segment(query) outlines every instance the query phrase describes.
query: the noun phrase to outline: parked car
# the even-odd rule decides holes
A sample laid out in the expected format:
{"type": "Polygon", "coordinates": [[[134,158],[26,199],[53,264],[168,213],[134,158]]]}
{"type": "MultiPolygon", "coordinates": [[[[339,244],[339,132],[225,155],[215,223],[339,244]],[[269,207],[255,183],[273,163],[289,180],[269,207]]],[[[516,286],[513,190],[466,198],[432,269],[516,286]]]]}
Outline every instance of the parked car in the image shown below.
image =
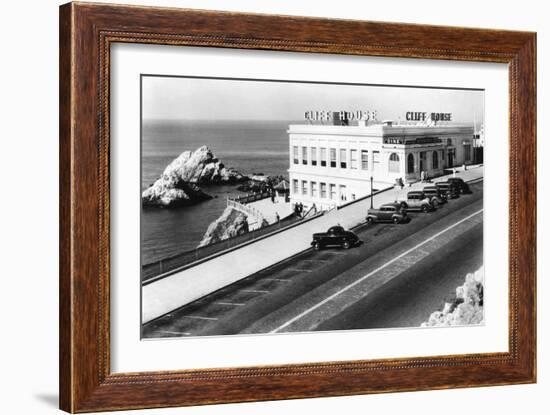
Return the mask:
{"type": "Polygon", "coordinates": [[[368,223],[379,222],[385,222],[402,223],[407,221],[408,217],[406,211],[400,203],[390,203],[382,205],[378,208],[369,209],[366,219],[368,223]]]}
{"type": "Polygon", "coordinates": [[[446,182],[439,182],[435,183],[436,187],[446,196],[447,200],[452,199],[454,199],[459,197],[460,191],[456,185],[452,183],[446,182]]]}
{"type": "Polygon", "coordinates": [[[452,183],[456,185],[461,193],[464,194],[470,194],[472,193],[470,188],[468,184],[461,178],[455,177],[453,177],[446,180],[450,183],[452,183]]]}
{"type": "Polygon", "coordinates": [[[435,186],[427,186],[423,188],[423,191],[426,196],[430,199],[431,204],[435,207],[442,204],[447,203],[447,200],[446,195],[443,194],[438,187],[434,185],[435,186]]]}
{"type": "Polygon", "coordinates": [[[345,229],[341,226],[333,226],[326,232],[313,234],[313,238],[311,245],[317,250],[330,246],[339,247],[346,249],[348,249],[358,243],[359,239],[357,235],[351,231],[345,229]]]}
{"type": "Polygon", "coordinates": [[[431,203],[430,199],[421,191],[412,191],[407,193],[407,198],[404,200],[400,200],[400,205],[408,211],[411,210],[419,210],[425,212],[433,211],[434,207],[431,203]]]}

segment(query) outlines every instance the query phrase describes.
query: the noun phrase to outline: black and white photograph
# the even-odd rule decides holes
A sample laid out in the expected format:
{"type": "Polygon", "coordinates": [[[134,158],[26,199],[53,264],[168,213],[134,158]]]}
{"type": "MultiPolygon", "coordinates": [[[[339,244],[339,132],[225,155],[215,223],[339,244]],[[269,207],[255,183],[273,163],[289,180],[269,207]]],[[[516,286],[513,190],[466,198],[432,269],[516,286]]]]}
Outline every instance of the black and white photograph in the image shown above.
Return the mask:
{"type": "Polygon", "coordinates": [[[250,335],[348,330],[453,327],[484,325],[483,208],[485,90],[477,89],[406,85],[391,85],[141,74],[141,188],[135,192],[141,203],[140,240],[141,270],[141,339],[182,338],[201,336],[250,335]]]}
{"type": "Polygon", "coordinates": [[[2,254],[3,378],[2,413],[9,415],[107,414],[115,412],[139,415],[382,415],[546,414],[550,405],[550,334],[550,282],[550,216],[545,214],[546,185],[550,180],[550,124],[544,115],[550,104],[550,32],[547,3],[530,0],[520,3],[415,1],[395,0],[380,5],[352,0],[120,0],[33,0],[3,3],[3,157],[2,254]]]}

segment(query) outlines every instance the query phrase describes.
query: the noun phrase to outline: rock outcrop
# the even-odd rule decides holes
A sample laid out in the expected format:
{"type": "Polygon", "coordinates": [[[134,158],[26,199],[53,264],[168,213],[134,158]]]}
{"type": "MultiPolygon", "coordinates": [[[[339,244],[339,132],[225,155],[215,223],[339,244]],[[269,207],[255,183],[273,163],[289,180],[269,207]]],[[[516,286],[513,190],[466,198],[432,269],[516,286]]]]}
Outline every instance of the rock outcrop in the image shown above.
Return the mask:
{"type": "Polygon", "coordinates": [[[431,314],[427,322],[422,323],[421,327],[460,326],[482,324],[484,320],[483,305],[483,266],[474,273],[467,274],[466,279],[464,284],[456,289],[456,297],[453,301],[445,303],[442,311],[437,311],[431,314]]]}
{"type": "Polygon", "coordinates": [[[248,232],[248,226],[247,215],[231,207],[227,207],[219,218],[210,224],[198,247],[202,247],[208,245],[234,237],[248,232]]]}
{"type": "Polygon", "coordinates": [[[248,179],[235,170],[226,168],[213,154],[207,146],[203,146],[193,152],[185,151],[168,165],[160,177],[148,188],[142,194],[142,202],[144,206],[170,207],[193,204],[211,198],[210,196],[203,192],[198,185],[233,184],[248,179]]]}
{"type": "Polygon", "coordinates": [[[160,178],[165,176],[172,177],[185,182],[200,184],[228,184],[239,183],[247,178],[235,170],[226,168],[223,163],[218,160],[207,146],[202,146],[193,152],[189,151],[185,151],[168,165],[160,178]]]}
{"type": "Polygon", "coordinates": [[[278,185],[282,181],[286,180],[284,176],[270,176],[256,175],[250,177],[243,181],[237,189],[244,192],[263,192],[278,185]]]}
{"type": "Polygon", "coordinates": [[[196,184],[179,181],[175,183],[160,179],[157,180],[154,184],[142,193],[142,205],[145,207],[171,207],[188,206],[206,200],[213,198],[201,190],[196,184]]]}

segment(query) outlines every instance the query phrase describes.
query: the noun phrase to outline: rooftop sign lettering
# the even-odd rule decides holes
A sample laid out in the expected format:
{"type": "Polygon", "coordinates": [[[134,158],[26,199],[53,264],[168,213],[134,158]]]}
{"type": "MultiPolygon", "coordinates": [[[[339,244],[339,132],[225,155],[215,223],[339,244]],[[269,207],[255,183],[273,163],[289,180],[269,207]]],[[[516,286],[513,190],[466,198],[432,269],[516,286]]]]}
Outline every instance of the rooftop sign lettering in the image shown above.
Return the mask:
{"type": "Polygon", "coordinates": [[[432,121],[452,121],[452,113],[448,113],[432,112],[433,113],[421,112],[410,111],[406,113],[406,121],[427,121],[428,119],[432,121]]]}
{"type": "Polygon", "coordinates": [[[339,111],[317,110],[310,110],[305,112],[304,116],[306,120],[311,121],[332,121],[336,120],[357,121],[372,121],[376,120],[377,112],[369,110],[359,110],[347,111],[343,110],[339,111]]]}

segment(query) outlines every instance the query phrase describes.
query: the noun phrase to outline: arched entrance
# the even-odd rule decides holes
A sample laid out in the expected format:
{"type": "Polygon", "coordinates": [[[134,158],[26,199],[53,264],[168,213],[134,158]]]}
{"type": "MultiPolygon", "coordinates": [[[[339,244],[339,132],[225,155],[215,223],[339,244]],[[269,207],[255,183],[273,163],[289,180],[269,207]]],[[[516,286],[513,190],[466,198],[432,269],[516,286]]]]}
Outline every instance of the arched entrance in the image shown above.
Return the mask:
{"type": "Polygon", "coordinates": [[[400,171],[400,163],[399,157],[397,153],[392,153],[389,158],[388,167],[388,171],[394,173],[399,173],[400,171]]]}

